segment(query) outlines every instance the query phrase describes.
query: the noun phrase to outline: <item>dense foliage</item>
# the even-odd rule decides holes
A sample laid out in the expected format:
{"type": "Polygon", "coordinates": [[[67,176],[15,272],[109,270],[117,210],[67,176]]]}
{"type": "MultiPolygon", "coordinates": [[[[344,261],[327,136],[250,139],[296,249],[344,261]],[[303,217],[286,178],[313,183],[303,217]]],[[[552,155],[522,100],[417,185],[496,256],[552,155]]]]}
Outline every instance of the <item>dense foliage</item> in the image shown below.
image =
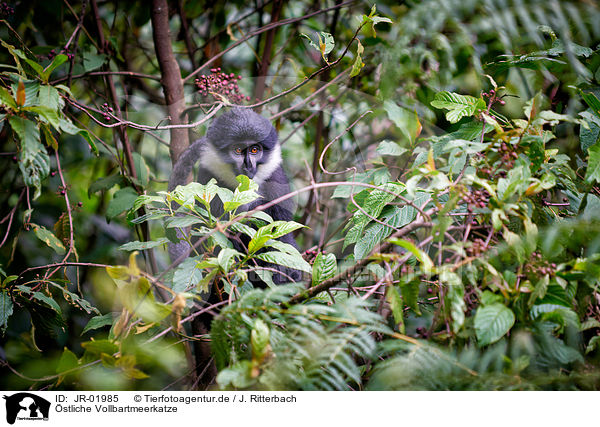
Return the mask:
{"type": "Polygon", "coordinates": [[[107,2],[51,0],[0,4],[0,162],[5,172],[0,177],[0,389],[198,389],[192,342],[209,339],[218,374],[213,387],[223,389],[379,390],[412,389],[600,389],[600,40],[600,8],[593,2],[427,0],[383,3],[282,1],[230,2],[179,1],[160,10],[164,0],[107,2]],[[295,221],[275,221],[260,209],[243,213],[240,206],[258,199],[256,183],[242,175],[234,192],[213,181],[166,189],[172,162],[211,120],[234,104],[255,108],[276,125],[297,206],[295,221]],[[287,266],[304,272],[303,283],[275,285],[271,265],[287,266]],[[186,260],[169,260],[167,244],[182,239],[194,248],[186,260]],[[194,335],[189,324],[205,311],[215,314],[208,335],[194,335]],[[230,239],[243,234],[248,243],[246,252],[235,249],[230,239]],[[293,232],[302,250],[275,239],[293,232]],[[223,215],[211,213],[211,200],[223,202],[223,215]],[[254,288],[248,276],[261,276],[266,288],[254,288]],[[207,304],[207,291],[218,293],[219,303],[207,304]]]}

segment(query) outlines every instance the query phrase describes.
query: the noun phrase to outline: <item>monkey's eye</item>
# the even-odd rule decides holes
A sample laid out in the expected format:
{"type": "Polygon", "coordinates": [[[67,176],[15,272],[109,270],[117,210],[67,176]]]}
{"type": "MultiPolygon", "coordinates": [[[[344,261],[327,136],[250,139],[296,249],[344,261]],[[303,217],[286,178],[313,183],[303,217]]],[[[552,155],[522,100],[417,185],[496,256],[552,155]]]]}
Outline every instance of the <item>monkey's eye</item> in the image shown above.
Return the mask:
{"type": "Polygon", "coordinates": [[[234,151],[237,154],[241,154],[242,152],[242,151],[241,147],[236,147],[235,146],[234,151]]]}
{"type": "Polygon", "coordinates": [[[259,151],[259,147],[255,145],[250,148],[250,153],[253,154],[257,154],[259,151]]]}

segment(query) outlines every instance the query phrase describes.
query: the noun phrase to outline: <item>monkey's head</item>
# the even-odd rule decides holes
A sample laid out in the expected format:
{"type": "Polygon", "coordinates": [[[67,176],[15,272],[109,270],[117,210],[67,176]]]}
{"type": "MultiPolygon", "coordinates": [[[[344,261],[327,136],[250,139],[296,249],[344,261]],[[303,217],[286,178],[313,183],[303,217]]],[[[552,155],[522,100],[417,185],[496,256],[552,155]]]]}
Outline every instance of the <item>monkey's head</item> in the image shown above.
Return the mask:
{"type": "Polygon", "coordinates": [[[260,166],[270,161],[274,151],[278,146],[278,140],[276,130],[267,119],[249,109],[235,108],[214,120],[207,132],[207,137],[211,144],[216,148],[219,155],[224,162],[230,165],[235,175],[241,174],[254,178],[260,166]]]}

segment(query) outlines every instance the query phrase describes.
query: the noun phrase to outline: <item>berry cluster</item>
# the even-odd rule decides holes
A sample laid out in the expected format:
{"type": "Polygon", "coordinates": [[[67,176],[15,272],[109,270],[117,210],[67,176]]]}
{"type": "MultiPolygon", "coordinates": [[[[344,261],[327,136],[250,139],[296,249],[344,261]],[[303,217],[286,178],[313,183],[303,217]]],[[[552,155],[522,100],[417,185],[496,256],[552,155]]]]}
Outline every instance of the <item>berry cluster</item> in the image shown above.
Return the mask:
{"type": "Polygon", "coordinates": [[[472,191],[467,193],[466,194],[466,189],[462,191],[464,191],[465,193],[462,198],[462,202],[467,204],[467,212],[472,213],[474,209],[479,208],[485,208],[488,204],[490,196],[486,189],[472,191]]]}
{"type": "Polygon", "coordinates": [[[6,18],[13,15],[15,13],[15,9],[12,6],[5,2],[1,2],[0,5],[0,18],[6,18]]]}
{"type": "Polygon", "coordinates": [[[204,97],[211,95],[218,100],[217,94],[226,97],[232,102],[238,104],[250,100],[250,96],[245,96],[241,93],[237,82],[242,79],[241,75],[236,75],[233,73],[227,74],[221,71],[221,67],[217,68],[213,68],[210,75],[203,75],[195,81],[199,94],[204,97]]]}
{"type": "Polygon", "coordinates": [[[533,252],[531,256],[531,263],[525,265],[524,270],[525,274],[529,276],[533,276],[535,278],[542,276],[548,275],[552,277],[556,273],[556,269],[557,265],[554,263],[550,263],[546,260],[543,259],[541,254],[537,252],[533,252]]]}
{"type": "Polygon", "coordinates": [[[488,97],[492,103],[492,104],[497,102],[501,105],[505,105],[505,101],[497,97],[497,94],[494,89],[492,89],[488,92],[483,92],[482,95],[484,97],[488,97]]]}
{"type": "Polygon", "coordinates": [[[471,257],[477,257],[486,252],[487,246],[484,240],[479,238],[478,238],[473,241],[471,246],[466,248],[467,255],[471,257]]]}
{"type": "Polygon", "coordinates": [[[112,115],[114,111],[112,107],[110,107],[107,103],[103,103],[101,107],[105,121],[110,122],[112,118],[111,117],[111,113],[112,115]]]}
{"type": "Polygon", "coordinates": [[[518,153],[516,152],[515,148],[512,144],[508,144],[504,142],[502,142],[497,152],[502,156],[500,160],[502,164],[505,169],[511,169],[514,165],[515,161],[518,157],[518,153]]]}
{"type": "Polygon", "coordinates": [[[65,54],[68,58],[70,60],[74,58],[75,54],[69,52],[69,47],[61,49],[57,54],[56,49],[52,49],[47,55],[48,60],[53,60],[56,55],[60,54],[65,54]]]}

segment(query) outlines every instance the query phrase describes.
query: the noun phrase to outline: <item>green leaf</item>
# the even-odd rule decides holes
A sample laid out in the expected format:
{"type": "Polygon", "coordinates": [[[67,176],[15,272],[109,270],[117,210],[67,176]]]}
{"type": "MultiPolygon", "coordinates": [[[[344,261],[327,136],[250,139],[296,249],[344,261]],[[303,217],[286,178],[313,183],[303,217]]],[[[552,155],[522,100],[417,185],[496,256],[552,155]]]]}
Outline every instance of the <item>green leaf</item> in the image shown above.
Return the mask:
{"type": "Polygon", "coordinates": [[[94,47],[90,47],[90,49],[82,53],[83,61],[83,66],[86,73],[94,70],[101,67],[107,60],[109,58],[103,54],[99,55],[94,47]]]}
{"type": "Polygon", "coordinates": [[[196,224],[203,223],[205,222],[202,219],[191,215],[185,215],[187,216],[173,217],[167,218],[165,221],[166,228],[184,228],[189,227],[196,224]]]}
{"type": "Polygon", "coordinates": [[[371,37],[376,38],[377,36],[375,28],[375,25],[382,22],[387,23],[392,23],[392,21],[388,18],[377,16],[375,15],[376,11],[376,5],[374,4],[371,10],[369,15],[362,15],[362,25],[369,24],[365,26],[367,34],[371,37]]]}
{"type": "Polygon", "coordinates": [[[48,82],[49,78],[53,71],[68,60],[68,59],[67,55],[61,54],[55,56],[52,62],[40,73],[39,73],[41,77],[44,82],[48,82]]]}
{"type": "Polygon", "coordinates": [[[130,187],[126,187],[116,192],[113,197],[109,203],[106,213],[106,215],[109,220],[126,211],[132,208],[134,203],[138,197],[138,193],[134,189],[130,187]]]}
{"type": "Polygon", "coordinates": [[[16,102],[11,93],[7,88],[0,86],[0,105],[2,105],[8,107],[9,109],[16,110],[17,108],[16,102]]]}
{"type": "Polygon", "coordinates": [[[427,253],[416,247],[413,243],[403,239],[390,239],[390,242],[403,248],[412,253],[422,265],[423,272],[432,272],[434,265],[427,253]]]}
{"type": "Polygon", "coordinates": [[[13,303],[7,290],[2,290],[0,293],[0,329],[4,333],[7,327],[8,318],[9,319],[13,312],[13,303]]]}
{"type": "Polygon", "coordinates": [[[61,310],[60,307],[56,301],[52,298],[40,292],[33,292],[32,294],[33,298],[43,302],[54,310],[59,314],[61,314],[61,310]]]}
{"type": "Polygon", "coordinates": [[[60,130],[60,124],[59,115],[56,109],[53,109],[46,106],[41,105],[39,106],[35,106],[27,107],[22,110],[35,113],[38,115],[42,122],[52,125],[57,131],[60,130]]]}
{"type": "Polygon", "coordinates": [[[88,322],[81,334],[82,335],[89,331],[101,328],[105,326],[112,325],[113,317],[112,312],[104,315],[92,317],[88,322]]]}
{"type": "Polygon", "coordinates": [[[66,250],[63,244],[52,232],[48,230],[44,227],[36,224],[32,224],[33,229],[35,234],[38,239],[45,243],[54,250],[57,254],[61,255],[65,254],[66,250]]]}
{"type": "Polygon", "coordinates": [[[181,293],[189,289],[192,289],[202,280],[203,276],[202,272],[198,265],[199,257],[190,257],[185,260],[178,266],[173,275],[172,288],[174,292],[181,293]]]}
{"type": "Polygon", "coordinates": [[[398,106],[394,101],[389,100],[384,102],[384,108],[389,118],[393,121],[397,128],[412,145],[420,133],[422,128],[422,126],[415,111],[398,106]]]}
{"type": "Polygon", "coordinates": [[[395,323],[398,325],[398,329],[401,333],[405,333],[405,329],[403,313],[404,304],[402,298],[394,286],[388,286],[386,293],[386,299],[390,306],[395,323]]]}
{"type": "Polygon", "coordinates": [[[254,325],[251,332],[251,341],[250,339],[251,347],[252,359],[258,363],[262,362],[267,355],[269,351],[270,337],[270,331],[268,326],[262,319],[257,319],[254,321],[254,325]]]}
{"type": "Polygon", "coordinates": [[[320,252],[315,259],[312,269],[312,286],[319,284],[324,281],[333,277],[334,277],[337,272],[337,262],[335,254],[330,253],[325,255],[320,252]]]}
{"type": "MultiPolygon", "coordinates": [[[[243,175],[236,177],[236,180],[240,183],[234,192],[231,200],[225,201],[223,205],[224,211],[227,212],[233,211],[243,205],[252,202],[262,196],[256,193],[258,189],[258,185],[247,177],[243,175]]],[[[219,196],[221,197],[221,192],[219,192],[219,196]]]]}
{"type": "Polygon", "coordinates": [[[251,254],[264,247],[267,242],[272,239],[276,239],[285,235],[297,229],[304,227],[303,225],[293,221],[275,221],[258,229],[248,245],[248,253],[251,254]]]}
{"type": "Polygon", "coordinates": [[[500,303],[496,303],[486,306],[480,306],[477,310],[474,320],[474,325],[479,345],[483,346],[494,343],[504,336],[512,327],[515,322],[515,314],[507,307],[500,303]]]}
{"type": "Polygon", "coordinates": [[[148,186],[150,174],[150,170],[145,161],[143,157],[138,153],[133,152],[133,158],[138,182],[144,187],[148,186]]]}
{"type": "Polygon", "coordinates": [[[411,308],[416,315],[420,317],[421,313],[418,303],[419,288],[420,282],[419,280],[412,280],[407,283],[401,284],[401,290],[403,299],[406,305],[411,308]]]}
{"type": "Polygon", "coordinates": [[[64,116],[60,116],[60,126],[61,130],[68,134],[73,135],[79,135],[83,137],[87,142],[91,150],[96,154],[98,154],[98,150],[90,134],[87,130],[81,129],[76,126],[68,119],[64,116]]]}
{"type": "Polygon", "coordinates": [[[150,241],[142,242],[139,241],[129,242],[120,246],[118,249],[120,250],[127,251],[144,250],[154,248],[168,243],[169,239],[165,237],[154,241],[150,241]]]}
{"type": "Polygon", "coordinates": [[[39,82],[34,80],[24,80],[24,81],[19,78],[18,81],[13,82],[11,85],[13,93],[17,95],[17,104],[21,107],[28,107],[36,105],[39,105],[38,94],[40,86],[39,82]],[[24,98],[24,102],[19,105],[19,92],[24,98]]]}
{"type": "Polygon", "coordinates": [[[408,149],[401,147],[396,143],[388,140],[384,140],[379,144],[377,148],[377,152],[381,155],[400,156],[408,151],[408,149]]]}
{"type": "Polygon", "coordinates": [[[446,109],[450,110],[446,114],[446,119],[451,123],[455,123],[464,117],[472,116],[476,115],[477,110],[484,110],[486,107],[485,101],[481,98],[477,98],[470,96],[444,91],[435,94],[435,99],[431,103],[432,106],[439,109],[446,109]]]}
{"type": "Polygon", "coordinates": [[[359,39],[357,39],[358,46],[357,47],[357,51],[350,75],[350,77],[354,77],[360,73],[365,64],[362,61],[362,55],[364,51],[364,48],[359,39]]]}
{"type": "Polygon", "coordinates": [[[111,355],[119,351],[119,347],[116,344],[109,340],[103,339],[105,340],[94,340],[86,342],[81,343],[81,346],[85,349],[86,353],[90,353],[90,355],[95,355],[106,354],[111,355]]]}
{"type": "Polygon", "coordinates": [[[224,273],[228,273],[233,265],[235,261],[235,259],[241,257],[243,254],[236,250],[232,248],[222,248],[217,257],[217,261],[219,266],[224,273]]]}
{"type": "Polygon", "coordinates": [[[65,347],[63,353],[60,358],[56,368],[56,373],[59,374],[69,371],[78,367],[79,363],[77,356],[71,351],[65,347]]]}
{"type": "Polygon", "coordinates": [[[589,147],[588,150],[589,155],[588,166],[586,172],[585,180],[590,183],[600,182],[600,144],[589,147]]]}
{"type": "Polygon", "coordinates": [[[323,60],[328,63],[327,56],[333,49],[335,43],[333,37],[330,33],[322,32],[317,32],[317,44],[311,38],[311,37],[306,34],[302,33],[300,35],[308,39],[311,46],[321,53],[323,60]]]}
{"type": "Polygon", "coordinates": [[[280,265],[310,273],[312,270],[311,266],[301,257],[288,254],[280,252],[274,252],[272,251],[256,255],[255,258],[274,264],[280,265]]]}
{"type": "Polygon", "coordinates": [[[40,132],[35,122],[16,116],[9,116],[9,122],[11,127],[17,135],[19,139],[21,148],[19,155],[19,167],[26,185],[35,187],[34,200],[41,195],[41,183],[48,175],[50,171],[50,163],[48,154],[40,141],[40,132]]]}
{"type": "Polygon", "coordinates": [[[588,148],[593,145],[600,144],[600,118],[593,115],[590,110],[588,110],[579,114],[587,121],[589,127],[581,126],[579,131],[580,143],[581,148],[584,154],[588,155],[588,148]]]}
{"type": "Polygon", "coordinates": [[[118,174],[119,175],[113,175],[106,177],[101,178],[92,183],[88,189],[88,197],[91,197],[92,194],[101,191],[105,191],[110,189],[116,185],[124,185],[125,183],[123,176],[118,174]]]}

